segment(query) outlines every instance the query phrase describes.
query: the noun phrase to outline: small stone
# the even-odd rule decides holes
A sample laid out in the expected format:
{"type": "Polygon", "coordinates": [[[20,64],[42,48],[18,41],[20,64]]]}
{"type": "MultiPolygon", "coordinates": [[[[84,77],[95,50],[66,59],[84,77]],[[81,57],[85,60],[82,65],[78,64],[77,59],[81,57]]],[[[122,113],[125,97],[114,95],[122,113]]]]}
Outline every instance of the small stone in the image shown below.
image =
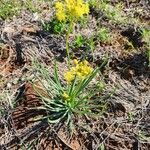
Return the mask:
{"type": "Polygon", "coordinates": [[[7,88],[11,88],[12,84],[11,83],[7,83],[7,88]]]}
{"type": "Polygon", "coordinates": [[[18,83],[18,79],[14,79],[13,84],[17,85],[16,84],[18,83]]]}

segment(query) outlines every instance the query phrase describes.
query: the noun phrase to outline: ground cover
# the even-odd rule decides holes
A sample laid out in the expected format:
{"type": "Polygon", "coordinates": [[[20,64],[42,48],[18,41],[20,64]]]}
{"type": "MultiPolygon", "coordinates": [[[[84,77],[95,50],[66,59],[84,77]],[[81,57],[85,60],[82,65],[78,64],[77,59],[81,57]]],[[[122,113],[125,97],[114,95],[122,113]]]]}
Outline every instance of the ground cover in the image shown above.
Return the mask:
{"type": "Polygon", "coordinates": [[[16,0],[10,1],[1,0],[0,3],[0,149],[34,149],[38,150],[47,149],[96,150],[116,150],[131,149],[135,150],[139,149],[146,150],[150,149],[150,41],[150,2],[146,0],[133,1],[135,0],[118,1],[105,0],[90,0],[82,5],[83,11],[80,4],[77,11],[73,11],[73,16],[68,17],[71,11],[63,12],[64,10],[58,4],[56,8],[57,1],[45,0],[46,1],[38,0],[33,1],[29,0],[23,1],[16,0]],[[88,2],[89,10],[86,5],[88,2]]]}

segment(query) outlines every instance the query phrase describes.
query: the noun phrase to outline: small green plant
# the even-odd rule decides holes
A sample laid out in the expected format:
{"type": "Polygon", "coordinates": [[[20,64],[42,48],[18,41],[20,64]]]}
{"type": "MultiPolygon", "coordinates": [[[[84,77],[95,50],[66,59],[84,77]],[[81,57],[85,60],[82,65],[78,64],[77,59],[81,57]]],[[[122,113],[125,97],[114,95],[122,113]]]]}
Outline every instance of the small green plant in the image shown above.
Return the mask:
{"type": "Polygon", "coordinates": [[[150,38],[150,30],[145,28],[142,28],[141,31],[142,36],[144,43],[145,41],[148,45],[149,44],[150,38]]]}
{"type": "Polygon", "coordinates": [[[90,37],[91,38],[86,39],[86,43],[89,48],[87,49],[90,49],[92,52],[93,53],[95,48],[95,44],[96,40],[95,41],[95,36],[94,35],[90,37]]]}
{"type": "Polygon", "coordinates": [[[102,29],[101,27],[97,34],[98,41],[99,40],[102,42],[110,42],[111,38],[109,31],[106,27],[102,27],[102,29]]]}
{"type": "Polygon", "coordinates": [[[129,121],[133,121],[134,119],[134,114],[132,112],[128,112],[127,116],[128,114],[128,119],[129,121]]]}
{"type": "Polygon", "coordinates": [[[48,22],[44,22],[42,23],[43,27],[44,30],[51,33],[56,34],[61,34],[65,32],[67,28],[67,24],[63,22],[59,22],[58,20],[54,19],[52,21],[48,22]]]}
{"type": "Polygon", "coordinates": [[[101,2],[98,0],[89,0],[89,6],[92,7],[97,7],[97,5],[101,2]]]}
{"type": "Polygon", "coordinates": [[[150,30],[148,29],[142,28],[141,32],[143,40],[146,44],[147,50],[146,54],[148,59],[148,65],[150,68],[150,30]]]}
{"type": "Polygon", "coordinates": [[[86,47],[86,49],[93,51],[95,47],[95,44],[96,40],[95,39],[95,35],[93,35],[89,37],[88,38],[83,36],[79,34],[77,36],[76,34],[75,41],[73,43],[73,47],[78,48],[82,47],[86,47]]]}
{"type": "Polygon", "coordinates": [[[95,35],[93,35],[89,37],[88,38],[83,36],[79,34],[79,36],[78,34],[75,38],[75,40],[72,44],[72,47],[77,50],[77,49],[82,48],[80,49],[85,48],[86,48],[86,51],[84,51],[89,53],[89,50],[91,54],[91,51],[94,56],[94,52],[96,44],[96,40],[95,35]]]}
{"type": "Polygon", "coordinates": [[[90,54],[92,51],[93,59],[94,61],[94,52],[96,44],[97,41],[95,37],[97,36],[93,35],[89,37],[88,38],[79,34],[79,35],[76,36],[75,41],[71,44],[73,45],[71,45],[73,49],[77,50],[80,49],[84,51],[84,54],[89,53],[90,50],[90,54]]]}
{"type": "Polygon", "coordinates": [[[89,51],[93,53],[94,53],[95,47],[97,42],[101,41],[102,42],[110,42],[111,40],[111,36],[108,29],[104,27],[102,27],[98,32],[94,34],[89,37],[88,38],[83,36],[80,34],[78,34],[75,38],[75,40],[72,45],[73,48],[78,48],[85,47],[88,51],[89,53],[89,51]]]}
{"type": "Polygon", "coordinates": [[[78,34],[80,35],[76,35],[75,40],[73,44],[76,48],[80,48],[80,47],[84,46],[85,40],[85,39],[82,35],[78,34]]]}
{"type": "Polygon", "coordinates": [[[99,98],[96,97],[96,93],[100,91],[93,87],[91,89],[90,83],[94,78],[98,72],[99,72],[100,68],[93,69],[86,60],[79,62],[78,60],[74,60],[73,66],[66,72],[64,74],[65,83],[66,84],[62,84],[64,81],[61,81],[58,76],[58,72],[56,64],[55,65],[54,76],[50,78],[50,75],[46,68],[41,64],[37,62],[35,63],[37,71],[38,71],[41,77],[39,80],[41,83],[45,92],[48,93],[43,95],[39,90],[36,90],[36,85],[33,85],[33,86],[43,103],[43,106],[36,108],[37,109],[42,109],[46,111],[47,112],[47,116],[43,117],[48,119],[49,123],[58,123],[61,121],[66,121],[67,125],[69,125],[73,120],[75,116],[82,115],[92,116],[95,117],[103,112],[106,107],[99,98]]]}
{"type": "Polygon", "coordinates": [[[143,131],[139,130],[138,135],[139,139],[142,140],[148,140],[148,138],[143,131]]]}
{"type": "Polygon", "coordinates": [[[105,146],[104,143],[101,143],[99,147],[98,146],[98,150],[105,150],[105,146]]]}

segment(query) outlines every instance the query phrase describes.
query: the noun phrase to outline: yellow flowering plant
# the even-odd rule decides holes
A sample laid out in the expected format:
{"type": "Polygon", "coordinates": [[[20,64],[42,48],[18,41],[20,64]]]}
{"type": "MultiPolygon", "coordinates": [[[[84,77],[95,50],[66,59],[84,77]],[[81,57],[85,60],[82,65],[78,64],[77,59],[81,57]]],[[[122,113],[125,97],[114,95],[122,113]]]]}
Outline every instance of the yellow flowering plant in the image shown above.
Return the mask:
{"type": "MultiPolygon", "coordinates": [[[[53,76],[49,76],[49,72],[45,67],[45,66],[37,62],[34,63],[34,64],[39,75],[39,80],[43,86],[43,90],[48,94],[41,94],[35,87],[35,91],[39,96],[43,103],[43,106],[37,108],[47,111],[46,112],[47,116],[43,117],[47,119],[48,119],[49,123],[58,123],[61,121],[65,121],[69,125],[73,120],[74,116],[81,115],[94,115],[94,116],[102,112],[105,107],[101,105],[100,98],[96,99],[94,97],[97,91],[95,88],[90,88],[90,83],[96,75],[100,69],[102,67],[96,69],[92,68],[86,60],[81,61],[81,62],[75,59],[74,61],[73,59],[73,65],[69,69],[69,70],[64,73],[64,80],[60,80],[58,73],[57,65],[55,63],[55,67],[53,76]]],[[[33,86],[34,88],[34,83],[33,86]]]]}
{"type": "Polygon", "coordinates": [[[82,19],[84,15],[88,15],[89,13],[89,6],[87,2],[84,2],[84,0],[60,0],[62,1],[58,1],[55,3],[56,17],[60,22],[66,21],[69,22],[69,26],[66,36],[66,50],[68,57],[68,63],[70,67],[70,62],[69,45],[69,36],[74,27],[74,25],[81,17],[82,19]]]}
{"type": "Polygon", "coordinates": [[[55,5],[56,13],[56,18],[60,21],[72,21],[72,20],[74,21],[82,17],[84,17],[82,16],[89,13],[89,7],[88,3],[86,3],[82,0],[63,0],[60,2],[61,1],[57,1],[55,5]]]}

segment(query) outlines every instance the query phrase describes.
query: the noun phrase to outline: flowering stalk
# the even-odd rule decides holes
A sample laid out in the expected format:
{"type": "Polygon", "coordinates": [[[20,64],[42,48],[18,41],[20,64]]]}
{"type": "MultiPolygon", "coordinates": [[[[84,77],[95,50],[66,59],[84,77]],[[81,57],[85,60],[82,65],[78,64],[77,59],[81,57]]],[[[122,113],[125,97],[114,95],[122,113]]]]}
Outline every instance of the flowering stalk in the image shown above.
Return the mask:
{"type": "Polygon", "coordinates": [[[63,22],[61,21],[69,21],[69,27],[66,37],[66,51],[68,58],[68,65],[70,69],[70,61],[69,40],[69,36],[71,32],[71,31],[73,28],[73,24],[77,21],[79,21],[77,20],[85,15],[88,15],[89,11],[89,7],[88,3],[84,2],[84,0],[64,0],[60,2],[58,2],[60,1],[56,2],[55,6],[56,12],[56,17],[59,21],[63,22]]]}
{"type": "Polygon", "coordinates": [[[70,69],[70,56],[69,43],[69,38],[72,28],[73,30],[73,26],[74,22],[73,19],[72,19],[69,25],[69,29],[66,35],[66,51],[68,58],[68,65],[70,69]]]}

